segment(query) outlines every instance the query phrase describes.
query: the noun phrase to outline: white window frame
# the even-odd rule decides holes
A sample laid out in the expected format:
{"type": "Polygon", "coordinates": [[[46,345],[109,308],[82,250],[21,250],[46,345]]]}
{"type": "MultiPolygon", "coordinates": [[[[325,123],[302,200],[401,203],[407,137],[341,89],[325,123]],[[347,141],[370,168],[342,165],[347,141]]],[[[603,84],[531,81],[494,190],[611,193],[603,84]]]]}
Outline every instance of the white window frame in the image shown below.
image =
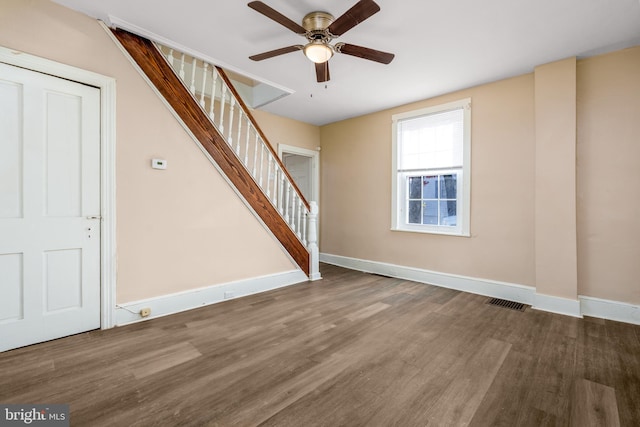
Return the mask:
{"type": "Polygon", "coordinates": [[[457,101],[398,114],[392,116],[392,220],[391,231],[401,231],[470,237],[471,152],[471,99],[467,98],[457,101]],[[462,168],[430,169],[411,171],[399,171],[398,164],[398,146],[399,142],[398,125],[400,121],[453,110],[463,108],[463,163],[462,168]],[[457,217],[456,226],[428,225],[409,224],[406,219],[407,213],[407,177],[411,176],[444,174],[450,172],[458,173],[457,204],[457,217]]]}

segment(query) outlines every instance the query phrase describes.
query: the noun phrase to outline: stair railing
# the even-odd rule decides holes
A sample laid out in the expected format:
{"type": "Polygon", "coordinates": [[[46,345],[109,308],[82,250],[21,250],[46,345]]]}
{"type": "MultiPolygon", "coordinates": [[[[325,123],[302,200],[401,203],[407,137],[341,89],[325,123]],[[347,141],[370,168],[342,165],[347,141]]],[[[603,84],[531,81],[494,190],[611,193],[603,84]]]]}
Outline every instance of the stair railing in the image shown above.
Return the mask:
{"type": "Polygon", "coordinates": [[[318,208],[316,202],[307,202],[285,167],[226,74],[222,69],[203,60],[154,42],[160,52],[227,143],[266,196],[310,254],[309,276],[312,281],[320,278],[317,239],[317,218],[318,208]]]}

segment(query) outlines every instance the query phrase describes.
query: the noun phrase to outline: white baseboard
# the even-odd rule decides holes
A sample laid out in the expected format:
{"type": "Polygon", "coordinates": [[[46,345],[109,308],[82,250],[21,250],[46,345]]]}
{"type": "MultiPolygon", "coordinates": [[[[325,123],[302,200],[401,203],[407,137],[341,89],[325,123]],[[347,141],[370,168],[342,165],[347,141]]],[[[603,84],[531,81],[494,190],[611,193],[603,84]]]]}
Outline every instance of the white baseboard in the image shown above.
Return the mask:
{"type": "Polygon", "coordinates": [[[579,296],[577,300],[569,299],[537,293],[534,287],[443,273],[379,262],[322,253],[319,261],[364,272],[373,273],[415,281],[472,293],[519,302],[530,305],[535,309],[576,317],[589,316],[640,325],[640,306],[626,303],[585,296],[579,296]]]}
{"type": "Polygon", "coordinates": [[[608,300],[585,296],[579,296],[582,312],[583,315],[611,320],[640,325],[640,306],[626,303],[608,300]]]}
{"type": "MultiPolygon", "coordinates": [[[[531,305],[536,309],[577,317],[589,316],[640,325],[640,306],[626,303],[579,295],[578,301],[536,293],[533,287],[515,284],[437,272],[415,268],[328,254],[320,254],[320,261],[326,263],[356,270],[425,283],[476,294],[505,299],[531,305]]],[[[300,270],[294,270],[289,272],[212,286],[118,305],[115,318],[117,326],[138,322],[196,308],[230,299],[262,292],[308,281],[310,279],[300,270]],[[151,316],[142,319],[138,313],[143,308],[151,308],[151,316]]]]}
{"type": "Polygon", "coordinates": [[[509,300],[531,305],[535,303],[535,288],[528,286],[450,274],[391,264],[322,253],[319,261],[360,271],[384,275],[439,286],[471,293],[509,300]]]}
{"type": "Polygon", "coordinates": [[[574,317],[582,318],[580,302],[577,298],[576,300],[536,293],[534,303],[532,306],[533,309],[571,316],[574,317]]]}
{"type": "Polygon", "coordinates": [[[300,270],[294,270],[288,272],[233,282],[166,295],[138,301],[121,304],[116,307],[115,325],[119,326],[168,315],[220,302],[226,300],[258,293],[308,281],[310,279],[300,270]],[[143,318],[138,314],[142,308],[151,308],[151,316],[143,318]]]}

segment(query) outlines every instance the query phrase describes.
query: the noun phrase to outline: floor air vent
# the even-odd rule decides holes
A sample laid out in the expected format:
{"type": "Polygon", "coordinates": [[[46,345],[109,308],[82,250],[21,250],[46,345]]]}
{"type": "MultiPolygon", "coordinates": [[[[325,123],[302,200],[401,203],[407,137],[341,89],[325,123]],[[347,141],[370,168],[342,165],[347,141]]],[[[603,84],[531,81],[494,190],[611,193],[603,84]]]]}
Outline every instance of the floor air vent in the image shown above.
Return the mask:
{"type": "Polygon", "coordinates": [[[525,311],[527,305],[520,303],[516,302],[497,298],[492,298],[487,301],[487,304],[500,307],[518,311],[525,311]]]}

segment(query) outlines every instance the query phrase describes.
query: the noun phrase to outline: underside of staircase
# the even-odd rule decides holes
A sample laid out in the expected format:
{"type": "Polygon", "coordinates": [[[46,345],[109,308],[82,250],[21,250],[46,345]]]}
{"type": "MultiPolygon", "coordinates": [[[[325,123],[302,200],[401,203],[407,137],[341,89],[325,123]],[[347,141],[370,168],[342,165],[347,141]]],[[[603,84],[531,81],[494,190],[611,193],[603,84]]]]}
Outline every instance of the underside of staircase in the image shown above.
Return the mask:
{"type": "MultiPolygon", "coordinates": [[[[248,204],[277,239],[295,262],[308,277],[310,273],[310,254],[306,242],[306,237],[302,237],[300,232],[296,233],[283,216],[282,201],[279,210],[277,204],[264,192],[252,174],[243,163],[233,148],[212,122],[207,114],[152,41],[120,29],[111,30],[116,38],[189,130],[248,204]]],[[[218,70],[233,92],[233,87],[222,70],[218,70]]],[[[309,203],[300,196],[300,206],[309,208],[309,203]]],[[[263,135],[254,120],[253,124],[258,132],[263,135]]],[[[243,103],[246,115],[251,114],[243,103]]],[[[282,165],[282,173],[287,174],[286,169],[282,165]]],[[[238,103],[242,102],[238,95],[238,103]]],[[[276,155],[274,160],[279,162],[276,155]]]]}

